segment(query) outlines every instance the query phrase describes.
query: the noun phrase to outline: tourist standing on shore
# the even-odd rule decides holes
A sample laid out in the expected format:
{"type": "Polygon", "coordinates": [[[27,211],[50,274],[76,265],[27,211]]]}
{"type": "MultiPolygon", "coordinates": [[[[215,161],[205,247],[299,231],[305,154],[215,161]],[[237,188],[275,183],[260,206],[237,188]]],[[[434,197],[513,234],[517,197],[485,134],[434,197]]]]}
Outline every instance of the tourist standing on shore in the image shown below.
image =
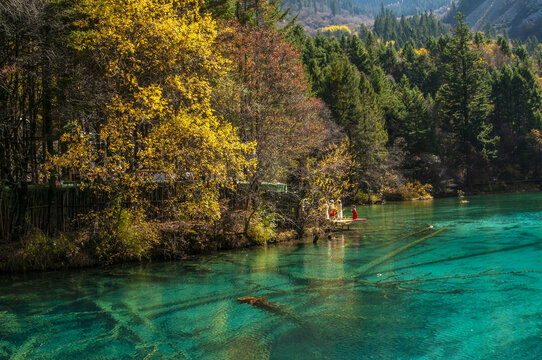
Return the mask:
{"type": "Polygon", "coordinates": [[[353,205],[352,210],[352,219],[355,220],[356,220],[358,216],[356,208],[356,205],[353,205]]]}

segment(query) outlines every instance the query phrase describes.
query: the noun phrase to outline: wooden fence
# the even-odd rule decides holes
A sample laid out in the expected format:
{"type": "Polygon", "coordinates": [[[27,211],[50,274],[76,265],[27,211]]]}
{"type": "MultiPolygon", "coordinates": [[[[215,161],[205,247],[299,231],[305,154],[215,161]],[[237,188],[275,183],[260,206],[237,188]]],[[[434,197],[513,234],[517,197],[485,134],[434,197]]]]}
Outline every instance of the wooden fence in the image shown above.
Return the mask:
{"type": "MultiPolygon", "coordinates": [[[[79,226],[81,215],[104,208],[109,199],[105,198],[89,188],[71,184],[58,186],[51,192],[47,185],[30,185],[22,192],[15,189],[4,189],[0,194],[0,241],[9,239],[14,234],[24,233],[27,229],[36,228],[47,233],[57,231],[65,231],[79,226]]],[[[165,202],[178,197],[184,184],[157,183],[150,186],[143,194],[143,198],[147,201],[151,208],[159,209],[165,206],[165,202]]],[[[270,203],[283,219],[297,215],[299,200],[297,195],[287,192],[281,193],[267,189],[263,189],[263,195],[266,201],[270,203]]],[[[234,207],[242,206],[243,191],[237,193],[230,190],[220,191],[221,198],[228,198],[235,201],[229,204],[234,207]]],[[[160,215],[161,211],[156,211],[156,218],[160,215]]]]}
{"type": "Polygon", "coordinates": [[[98,209],[100,205],[90,188],[81,188],[77,186],[67,186],[57,187],[51,194],[47,185],[30,185],[23,191],[16,189],[4,190],[0,199],[0,237],[5,240],[12,234],[24,231],[24,229],[17,229],[17,227],[36,228],[46,232],[53,230],[67,230],[78,217],[78,215],[87,213],[92,210],[98,209]]]}

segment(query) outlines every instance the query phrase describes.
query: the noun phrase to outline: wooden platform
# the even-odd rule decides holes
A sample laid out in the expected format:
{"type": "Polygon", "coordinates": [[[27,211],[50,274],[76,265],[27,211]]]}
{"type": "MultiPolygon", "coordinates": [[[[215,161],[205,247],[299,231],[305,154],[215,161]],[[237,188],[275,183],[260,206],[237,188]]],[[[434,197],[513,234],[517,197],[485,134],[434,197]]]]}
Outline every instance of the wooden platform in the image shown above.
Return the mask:
{"type": "Polygon", "coordinates": [[[345,228],[349,230],[349,226],[354,223],[362,222],[366,222],[367,219],[365,218],[359,218],[357,219],[345,219],[335,220],[331,220],[334,225],[341,228],[342,231],[345,228]]]}

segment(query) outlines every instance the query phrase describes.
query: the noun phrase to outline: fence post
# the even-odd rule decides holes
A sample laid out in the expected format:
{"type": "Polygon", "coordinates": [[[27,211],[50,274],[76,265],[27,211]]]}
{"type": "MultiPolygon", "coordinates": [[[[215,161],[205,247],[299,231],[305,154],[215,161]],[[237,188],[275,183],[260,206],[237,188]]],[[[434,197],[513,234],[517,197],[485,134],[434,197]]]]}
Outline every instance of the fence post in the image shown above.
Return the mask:
{"type": "Polygon", "coordinates": [[[58,221],[57,220],[57,209],[56,188],[55,179],[51,175],[49,179],[48,190],[48,197],[47,195],[48,209],[47,213],[48,215],[48,227],[47,232],[50,234],[54,234],[58,230],[57,225],[58,221]]]}

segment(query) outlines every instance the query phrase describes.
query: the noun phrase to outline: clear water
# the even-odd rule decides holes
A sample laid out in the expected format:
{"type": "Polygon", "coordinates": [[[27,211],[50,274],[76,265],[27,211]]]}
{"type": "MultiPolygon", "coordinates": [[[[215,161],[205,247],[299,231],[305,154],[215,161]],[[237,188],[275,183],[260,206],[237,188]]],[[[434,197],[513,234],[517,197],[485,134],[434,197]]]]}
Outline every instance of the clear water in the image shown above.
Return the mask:
{"type": "Polygon", "coordinates": [[[0,278],[0,358],[15,359],[385,359],[542,359],[542,224],[542,193],[481,196],[470,198],[469,204],[459,204],[457,199],[449,199],[358,208],[360,215],[368,218],[368,222],[348,232],[336,233],[336,239],[312,243],[309,239],[291,244],[227,252],[176,263],[158,263],[81,271],[71,271],[0,278]],[[447,230],[416,245],[369,269],[366,264],[432,232],[406,237],[429,224],[447,230]],[[277,308],[263,309],[237,302],[239,296],[265,296],[277,308]]]}

